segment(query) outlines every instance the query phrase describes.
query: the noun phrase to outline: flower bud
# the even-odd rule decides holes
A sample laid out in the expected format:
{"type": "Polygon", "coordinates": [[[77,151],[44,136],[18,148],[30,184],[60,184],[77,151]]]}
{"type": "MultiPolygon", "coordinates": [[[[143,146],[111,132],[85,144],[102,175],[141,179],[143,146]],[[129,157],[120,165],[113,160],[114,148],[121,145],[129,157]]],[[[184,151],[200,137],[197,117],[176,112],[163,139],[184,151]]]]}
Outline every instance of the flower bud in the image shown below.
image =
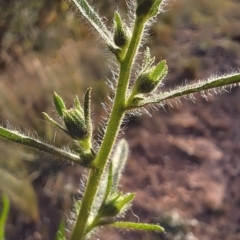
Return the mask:
{"type": "Polygon", "coordinates": [[[128,46],[129,39],[129,35],[127,27],[123,22],[118,12],[116,11],[114,15],[114,41],[117,46],[121,48],[126,46],[127,44],[128,46]]]}
{"type": "Polygon", "coordinates": [[[116,193],[110,197],[112,198],[106,201],[108,202],[103,203],[101,207],[100,208],[99,212],[102,217],[114,217],[120,214],[126,210],[128,208],[135,197],[135,194],[133,193],[128,193],[124,195],[125,194],[120,193],[116,193]]]}
{"type": "Polygon", "coordinates": [[[162,61],[155,66],[148,69],[140,74],[137,79],[134,88],[135,94],[149,93],[156,89],[166,75],[168,70],[167,65],[165,60],[163,61],[162,61]]]}
{"type": "Polygon", "coordinates": [[[120,61],[124,58],[128,45],[129,47],[130,36],[131,34],[128,28],[121,18],[121,17],[117,11],[114,14],[114,33],[113,37],[114,43],[115,43],[117,48],[114,48],[116,49],[110,47],[110,50],[115,54],[116,58],[120,61]]]}
{"type": "Polygon", "coordinates": [[[63,113],[63,119],[68,133],[73,139],[78,140],[83,140],[88,138],[89,134],[88,128],[87,127],[85,123],[84,117],[81,112],[78,109],[74,108],[70,108],[72,109],[64,110],[63,113]]]}
{"type": "Polygon", "coordinates": [[[145,18],[146,17],[148,19],[154,16],[158,13],[162,0],[138,0],[137,3],[136,13],[137,17],[141,18],[145,18]]]}

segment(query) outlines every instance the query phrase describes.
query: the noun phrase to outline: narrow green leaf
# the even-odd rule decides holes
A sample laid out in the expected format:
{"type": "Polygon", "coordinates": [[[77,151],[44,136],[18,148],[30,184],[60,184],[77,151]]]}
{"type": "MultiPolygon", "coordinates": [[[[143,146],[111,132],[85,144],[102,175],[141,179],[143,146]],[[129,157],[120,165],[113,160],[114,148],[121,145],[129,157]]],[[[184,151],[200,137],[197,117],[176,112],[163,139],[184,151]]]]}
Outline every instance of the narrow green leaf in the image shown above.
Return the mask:
{"type": "Polygon", "coordinates": [[[150,224],[141,223],[127,222],[115,222],[109,225],[117,228],[121,228],[131,230],[136,230],[149,231],[164,232],[164,228],[158,225],[150,224]]]}
{"type": "Polygon", "coordinates": [[[48,113],[43,112],[43,114],[46,120],[50,123],[55,127],[60,129],[66,133],[67,133],[66,129],[64,128],[58,123],[47,114],[48,113]]]}
{"type": "Polygon", "coordinates": [[[155,59],[155,57],[151,58],[149,46],[148,48],[147,46],[144,52],[144,55],[143,59],[142,68],[141,72],[143,72],[150,68],[154,63],[155,59]]]}
{"type": "Polygon", "coordinates": [[[10,208],[10,202],[6,194],[3,194],[2,199],[2,211],[0,215],[0,240],[5,240],[5,228],[9,212],[10,208]]]}
{"type": "Polygon", "coordinates": [[[166,62],[166,60],[164,60],[160,62],[153,68],[154,69],[150,72],[149,76],[150,78],[155,79],[157,80],[158,78],[159,83],[161,82],[163,78],[167,75],[168,69],[166,62]]]}
{"type": "Polygon", "coordinates": [[[92,128],[91,112],[91,96],[92,88],[88,88],[85,93],[84,98],[84,111],[85,123],[87,127],[89,139],[90,138],[92,137],[92,132],[93,126],[92,128]]]}
{"type": "Polygon", "coordinates": [[[66,240],[66,231],[65,226],[66,228],[64,220],[61,220],[58,230],[56,236],[55,240],[66,240]]]}
{"type": "Polygon", "coordinates": [[[78,163],[81,164],[81,160],[79,156],[65,150],[57,148],[49,144],[41,142],[40,140],[32,138],[23,134],[22,134],[15,130],[11,130],[4,128],[0,126],[0,137],[6,140],[9,140],[29,147],[34,148],[40,151],[43,151],[50,154],[54,155],[58,157],[64,161],[69,160],[74,163],[78,163]]]}
{"type": "Polygon", "coordinates": [[[119,197],[118,198],[115,202],[116,202],[115,204],[119,211],[119,215],[120,214],[124,211],[128,209],[131,203],[135,197],[137,195],[134,193],[126,193],[128,194],[123,194],[119,197]]]}
{"type": "Polygon", "coordinates": [[[103,200],[103,203],[106,202],[106,201],[108,197],[111,192],[113,184],[113,174],[112,165],[112,161],[109,165],[108,170],[108,174],[107,185],[105,193],[103,200]]]}
{"type": "Polygon", "coordinates": [[[63,100],[56,92],[54,92],[54,96],[53,96],[55,107],[60,117],[64,116],[63,115],[63,110],[67,109],[66,108],[63,100]]]}
{"type": "Polygon", "coordinates": [[[77,97],[79,96],[76,96],[74,101],[75,105],[75,108],[79,110],[82,114],[83,116],[84,114],[79,98],[77,97]]]}
{"type": "Polygon", "coordinates": [[[100,35],[102,39],[106,42],[108,46],[115,49],[116,48],[117,48],[112,39],[112,35],[107,29],[103,21],[102,20],[94,10],[88,3],[86,0],[72,0],[80,11],[81,13],[86,19],[94,28],[100,35]]]}
{"type": "Polygon", "coordinates": [[[116,27],[121,28],[123,27],[122,20],[120,15],[118,11],[115,11],[114,14],[114,22],[116,26],[116,27]]]}
{"type": "Polygon", "coordinates": [[[113,181],[112,185],[113,191],[115,191],[117,190],[119,181],[121,177],[122,172],[125,166],[127,160],[129,148],[128,150],[128,144],[126,140],[125,139],[121,139],[123,140],[120,140],[116,147],[115,151],[112,158],[112,169],[113,181]]]}

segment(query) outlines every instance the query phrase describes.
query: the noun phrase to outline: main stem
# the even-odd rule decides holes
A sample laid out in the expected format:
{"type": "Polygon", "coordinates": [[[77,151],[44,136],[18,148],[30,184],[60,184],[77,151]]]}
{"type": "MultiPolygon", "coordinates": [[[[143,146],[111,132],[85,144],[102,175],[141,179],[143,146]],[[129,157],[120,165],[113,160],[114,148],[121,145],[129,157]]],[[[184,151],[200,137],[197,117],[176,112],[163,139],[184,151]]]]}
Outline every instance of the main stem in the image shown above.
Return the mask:
{"type": "Polygon", "coordinates": [[[94,199],[97,192],[98,188],[100,182],[109,157],[113,148],[115,140],[120,128],[121,123],[125,113],[126,107],[125,105],[126,101],[126,97],[129,84],[130,76],[135,57],[138,50],[142,35],[144,27],[144,20],[136,18],[135,20],[132,37],[125,57],[120,64],[120,69],[118,83],[115,97],[112,110],[105,134],[99,151],[97,156],[94,162],[96,167],[90,171],[87,184],[83,198],[80,211],[77,218],[71,239],[72,240],[83,240],[85,236],[85,232],[94,199]]]}

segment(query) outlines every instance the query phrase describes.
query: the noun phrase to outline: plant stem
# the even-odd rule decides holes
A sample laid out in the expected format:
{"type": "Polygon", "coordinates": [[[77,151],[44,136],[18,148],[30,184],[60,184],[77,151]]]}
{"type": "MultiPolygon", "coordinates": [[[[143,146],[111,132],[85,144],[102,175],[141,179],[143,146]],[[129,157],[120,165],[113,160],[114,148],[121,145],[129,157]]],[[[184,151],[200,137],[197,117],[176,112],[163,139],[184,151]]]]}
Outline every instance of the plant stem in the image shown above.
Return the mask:
{"type": "Polygon", "coordinates": [[[122,120],[124,116],[125,110],[126,97],[133,63],[134,63],[135,57],[138,50],[144,27],[144,21],[140,19],[136,18],[133,31],[132,37],[125,57],[120,64],[119,78],[112,110],[105,134],[99,151],[97,156],[94,162],[96,167],[90,171],[87,184],[83,198],[80,211],[72,234],[71,240],[83,240],[85,236],[85,232],[87,224],[96,193],[109,157],[113,148],[116,137],[119,131],[122,120]]]}
{"type": "Polygon", "coordinates": [[[81,160],[79,156],[73,153],[67,151],[63,149],[60,149],[49,144],[42,142],[39,140],[25,135],[15,130],[6,129],[6,128],[0,126],[0,138],[2,138],[8,140],[31,147],[40,151],[44,151],[45,152],[53,155],[59,157],[59,160],[69,160],[73,163],[76,163],[81,164],[81,160]]]}
{"type": "MultiPolygon", "coordinates": [[[[137,107],[142,107],[149,104],[160,103],[161,103],[165,104],[168,100],[180,98],[186,96],[190,96],[190,100],[191,99],[191,95],[195,93],[203,93],[206,97],[209,92],[210,94],[210,90],[213,90],[215,94],[216,93],[224,91],[226,91],[227,87],[232,88],[230,87],[235,86],[240,83],[240,73],[238,72],[234,72],[232,73],[220,76],[210,78],[206,80],[200,80],[191,84],[188,84],[184,86],[174,88],[174,89],[167,91],[161,92],[148,98],[147,98],[139,103],[137,107]]],[[[131,106],[129,106],[130,110],[131,106]]],[[[135,105],[133,108],[136,107],[135,105]]]]}

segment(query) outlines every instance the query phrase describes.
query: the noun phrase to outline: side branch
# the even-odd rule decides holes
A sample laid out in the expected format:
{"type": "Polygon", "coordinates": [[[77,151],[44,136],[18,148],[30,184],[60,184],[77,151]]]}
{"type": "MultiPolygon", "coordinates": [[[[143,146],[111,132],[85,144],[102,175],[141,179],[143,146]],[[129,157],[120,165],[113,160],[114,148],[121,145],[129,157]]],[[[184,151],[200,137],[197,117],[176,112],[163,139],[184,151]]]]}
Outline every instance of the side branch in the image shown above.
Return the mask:
{"type": "Polygon", "coordinates": [[[72,153],[55,147],[49,144],[41,142],[40,140],[29,137],[22,134],[17,131],[4,128],[0,126],[0,137],[6,140],[8,140],[12,141],[16,143],[19,143],[26,146],[51,154],[60,158],[66,160],[66,159],[74,163],[76,163],[81,164],[81,160],[78,155],[72,153]]]}
{"type": "Polygon", "coordinates": [[[230,87],[235,86],[240,83],[240,74],[239,72],[235,72],[235,73],[224,75],[217,77],[213,77],[206,80],[200,80],[191,84],[175,88],[175,89],[169,91],[163,92],[159,92],[159,93],[143,99],[138,102],[135,106],[129,105],[128,109],[136,108],[145,106],[149,104],[161,103],[167,100],[185,96],[187,95],[191,95],[191,94],[204,92],[210,90],[215,90],[216,94],[219,90],[223,90],[227,87],[230,87]]]}

